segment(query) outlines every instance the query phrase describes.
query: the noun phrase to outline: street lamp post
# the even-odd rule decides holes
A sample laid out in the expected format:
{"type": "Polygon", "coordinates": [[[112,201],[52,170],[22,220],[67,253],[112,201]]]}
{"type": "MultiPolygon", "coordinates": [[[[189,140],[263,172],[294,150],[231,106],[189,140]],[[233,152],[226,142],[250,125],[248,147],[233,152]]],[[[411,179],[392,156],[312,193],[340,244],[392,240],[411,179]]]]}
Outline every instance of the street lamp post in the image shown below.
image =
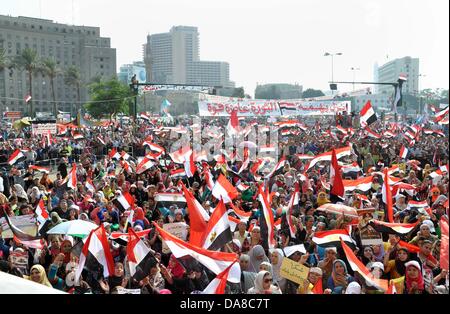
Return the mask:
{"type": "Polygon", "coordinates": [[[351,67],[351,69],[353,72],[353,93],[355,90],[355,71],[359,71],[361,69],[359,68],[351,67]]]}
{"type": "MultiPolygon", "coordinates": [[[[338,55],[342,55],[342,53],[338,52],[340,53],[329,53],[327,52],[323,55],[326,56],[331,56],[331,74],[332,78],[331,80],[334,84],[334,58],[335,54],[336,56],[338,55]]],[[[332,95],[334,94],[334,90],[332,89],[331,88],[332,94],[332,95]]]]}

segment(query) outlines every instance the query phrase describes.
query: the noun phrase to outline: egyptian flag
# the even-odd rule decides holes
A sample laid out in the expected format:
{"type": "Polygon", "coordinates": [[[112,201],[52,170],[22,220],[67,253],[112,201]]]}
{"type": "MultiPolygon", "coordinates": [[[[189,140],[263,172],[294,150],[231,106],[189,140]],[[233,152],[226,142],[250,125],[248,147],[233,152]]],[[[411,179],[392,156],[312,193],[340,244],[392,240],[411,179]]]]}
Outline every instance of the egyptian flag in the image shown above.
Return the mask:
{"type": "Polygon", "coordinates": [[[43,173],[48,174],[50,173],[50,169],[47,168],[34,165],[30,165],[29,168],[43,173]]]}
{"type": "Polygon", "coordinates": [[[348,246],[342,238],[340,241],[343,249],[345,253],[347,259],[353,271],[357,272],[369,283],[373,286],[380,290],[387,291],[388,289],[388,280],[378,279],[373,276],[373,275],[359,259],[355,255],[353,252],[353,249],[348,246]]]}
{"type": "Polygon", "coordinates": [[[390,223],[394,223],[393,213],[393,209],[392,192],[389,184],[389,180],[388,169],[384,169],[384,179],[382,191],[382,197],[383,201],[386,205],[387,216],[388,220],[390,223]]]}
{"type": "Polygon", "coordinates": [[[125,160],[121,160],[120,163],[121,167],[129,174],[132,174],[133,172],[132,166],[131,166],[129,162],[125,160]]]}
{"type": "Polygon", "coordinates": [[[11,222],[9,217],[4,208],[2,206],[4,217],[12,232],[14,237],[18,239],[18,241],[25,242],[40,240],[44,237],[41,236],[33,236],[26,233],[20,229],[11,222]]]}
{"type": "Polygon", "coordinates": [[[238,189],[243,192],[244,191],[245,191],[250,188],[250,187],[242,183],[240,183],[236,186],[237,188],[238,189]]]}
{"type": "Polygon", "coordinates": [[[229,123],[228,121],[227,128],[228,134],[232,136],[239,134],[240,130],[238,117],[237,114],[237,109],[234,109],[231,113],[229,123]]]}
{"type": "Polygon", "coordinates": [[[186,172],[185,170],[180,168],[181,169],[177,169],[171,170],[170,175],[171,178],[174,179],[181,179],[187,176],[186,172]]]}
{"type": "Polygon", "coordinates": [[[212,194],[217,200],[223,199],[225,203],[229,203],[238,196],[239,192],[237,190],[226,178],[223,174],[220,174],[212,190],[212,194]]]}
{"type": "Polygon", "coordinates": [[[189,212],[190,230],[190,244],[197,246],[202,246],[203,242],[203,238],[206,227],[207,228],[210,217],[208,213],[198,201],[185,186],[186,185],[182,184],[182,188],[184,196],[186,200],[188,212],[189,212]]]}
{"type": "Polygon", "coordinates": [[[367,126],[365,127],[365,131],[366,131],[368,136],[372,138],[379,139],[381,139],[381,135],[380,135],[373,131],[367,126]]]}
{"type": "Polygon", "coordinates": [[[72,168],[67,177],[64,179],[63,184],[66,183],[67,183],[67,188],[76,190],[77,184],[77,178],[76,169],[76,165],[77,164],[73,163],[72,168]]]}
{"type": "Polygon", "coordinates": [[[229,273],[236,261],[235,261],[222,272],[217,275],[208,285],[202,292],[202,294],[225,294],[225,290],[228,279],[229,273]]]}
{"type": "MultiPolygon", "coordinates": [[[[328,151],[330,152],[323,153],[315,157],[309,162],[305,168],[305,172],[314,167],[318,162],[325,161],[331,161],[332,153],[332,151],[328,151]]],[[[336,155],[337,159],[339,159],[345,156],[347,156],[351,155],[352,150],[350,146],[345,147],[341,148],[335,150],[336,155]]]]}
{"type": "Polygon", "coordinates": [[[103,266],[103,278],[114,276],[114,261],[111,253],[110,248],[107,237],[107,234],[102,223],[98,228],[91,231],[83,246],[79,259],[79,263],[76,269],[75,278],[75,282],[79,282],[80,277],[85,265],[89,255],[93,256],[97,262],[103,266]]]}
{"type": "Polygon", "coordinates": [[[184,168],[185,171],[188,178],[193,177],[195,173],[197,170],[197,168],[194,162],[193,153],[191,150],[190,153],[191,154],[185,155],[184,168]]]}
{"type": "Polygon", "coordinates": [[[303,154],[297,154],[296,157],[301,160],[310,160],[314,158],[314,156],[303,154]]]}
{"type": "Polygon", "coordinates": [[[149,116],[145,113],[140,113],[137,117],[137,118],[145,120],[148,122],[152,121],[151,120],[150,116],[149,116]]]}
{"type": "Polygon", "coordinates": [[[390,131],[385,131],[383,134],[384,137],[386,138],[390,138],[395,137],[395,134],[390,131]]]}
{"type": "Polygon", "coordinates": [[[406,207],[410,210],[416,210],[420,213],[426,215],[431,215],[431,211],[430,206],[426,200],[420,201],[416,201],[410,200],[408,203],[408,207],[406,207]]]}
{"type": "Polygon", "coordinates": [[[30,240],[23,240],[19,239],[16,235],[13,235],[13,240],[18,244],[20,244],[28,248],[39,249],[44,249],[45,245],[44,239],[30,240]]]}
{"type": "Polygon", "coordinates": [[[351,247],[356,248],[356,243],[348,234],[347,230],[341,229],[336,229],[336,230],[316,232],[314,234],[312,241],[316,244],[322,247],[336,247],[340,245],[340,239],[349,244],[351,247]]]}
{"type": "Polygon", "coordinates": [[[203,234],[203,243],[202,248],[209,250],[219,250],[229,242],[232,241],[233,238],[226,208],[222,200],[220,200],[217,206],[214,210],[209,220],[205,230],[203,234]]]}
{"type": "Polygon", "coordinates": [[[400,158],[405,159],[406,159],[406,158],[408,154],[408,150],[403,144],[400,150],[400,155],[399,153],[400,158]]]}
{"type": "Polygon", "coordinates": [[[162,147],[154,143],[148,141],[144,141],[143,145],[145,146],[146,145],[151,149],[149,150],[154,151],[160,153],[164,153],[165,151],[166,150],[162,147]]]}
{"type": "Polygon", "coordinates": [[[438,123],[441,121],[445,118],[445,116],[449,114],[449,107],[446,108],[442,110],[437,113],[436,113],[435,117],[435,121],[433,122],[438,123]]]}
{"type": "Polygon", "coordinates": [[[285,156],[282,156],[282,157],[272,170],[272,171],[265,176],[265,179],[268,179],[275,175],[275,176],[281,173],[285,164],[289,164],[290,163],[286,160],[285,156]]]}
{"type": "Polygon", "coordinates": [[[342,201],[345,195],[345,191],[338,163],[335,150],[333,148],[330,170],[330,181],[332,185],[332,187],[330,193],[330,199],[335,202],[334,203],[338,201],[342,201]]]}
{"type": "MultiPolygon", "coordinates": [[[[392,111],[396,113],[397,113],[397,106],[401,106],[402,104],[402,92],[401,83],[400,83],[396,85],[395,89],[395,93],[394,98],[392,111]]],[[[399,82],[401,82],[400,80],[399,82]]]]}
{"type": "Polygon", "coordinates": [[[78,140],[83,139],[84,137],[82,134],[78,133],[73,133],[73,139],[78,140]]]}
{"type": "Polygon", "coordinates": [[[115,203],[119,208],[120,212],[123,212],[134,206],[134,199],[132,195],[127,192],[123,192],[116,198],[115,203]]]}
{"type": "Polygon", "coordinates": [[[369,125],[373,123],[377,120],[377,118],[376,114],[371,105],[370,99],[362,109],[360,113],[360,122],[361,126],[364,126],[369,125]]]}
{"type": "Polygon", "coordinates": [[[416,187],[410,184],[409,184],[401,182],[394,184],[392,188],[392,195],[395,197],[399,192],[403,192],[403,191],[407,193],[411,196],[414,196],[417,190],[416,187]]]}
{"type": "Polygon", "coordinates": [[[115,148],[113,148],[108,155],[111,159],[119,159],[121,156],[120,155],[115,148]]]}
{"type": "Polygon", "coordinates": [[[141,161],[136,168],[136,174],[140,174],[151,168],[155,165],[154,162],[147,157],[144,157],[141,161]]]}
{"type": "Polygon", "coordinates": [[[183,195],[182,193],[156,193],[155,196],[155,202],[157,202],[156,207],[158,208],[162,206],[163,207],[169,208],[171,204],[172,205],[174,204],[176,205],[180,208],[185,208],[186,204],[186,199],[183,195]]]}
{"type": "Polygon", "coordinates": [[[243,211],[236,207],[233,203],[229,203],[229,204],[231,207],[231,209],[227,212],[232,213],[236,216],[241,220],[243,220],[248,221],[252,214],[251,212],[247,212],[243,211]]]}
{"type": "Polygon", "coordinates": [[[20,161],[22,161],[26,159],[26,156],[20,151],[22,150],[16,149],[12,155],[9,158],[7,162],[10,166],[12,166],[16,163],[20,161]]]}
{"type": "Polygon", "coordinates": [[[268,201],[267,196],[263,190],[261,184],[258,188],[258,198],[262,206],[260,218],[261,236],[265,233],[267,234],[267,240],[268,248],[274,248],[276,244],[274,229],[275,225],[273,213],[268,201]]]}
{"type": "Polygon", "coordinates": [[[374,220],[373,220],[369,222],[369,223],[373,229],[374,229],[378,232],[383,233],[399,235],[405,235],[409,233],[417,226],[418,222],[410,224],[394,223],[390,223],[374,220]]]}
{"type": "Polygon", "coordinates": [[[185,161],[187,153],[188,155],[191,151],[191,148],[188,146],[184,147],[182,147],[173,153],[169,153],[169,155],[173,161],[174,163],[183,164],[185,161]]]}
{"type": "Polygon", "coordinates": [[[441,238],[440,259],[440,268],[443,269],[449,270],[449,230],[448,221],[443,217],[441,217],[440,222],[441,234],[441,238]]]}
{"type": "Polygon", "coordinates": [[[262,158],[258,158],[255,163],[254,161],[251,168],[250,167],[250,172],[255,176],[259,170],[263,167],[265,162],[264,161],[262,158]]]}
{"type": "Polygon", "coordinates": [[[358,176],[361,172],[362,171],[357,162],[355,162],[349,165],[344,165],[341,167],[343,174],[351,176],[358,176]]]}
{"type": "Polygon", "coordinates": [[[156,266],[158,263],[153,253],[141,239],[139,235],[132,228],[128,228],[129,235],[126,250],[130,272],[130,274],[135,280],[139,281],[147,277],[150,272],[151,268],[156,266]]]}
{"type": "Polygon", "coordinates": [[[279,105],[281,111],[283,116],[292,115],[290,114],[295,114],[297,113],[297,109],[295,103],[284,102],[280,102],[279,105]]]}
{"type": "Polygon", "coordinates": [[[90,178],[87,178],[86,183],[85,181],[85,186],[87,190],[91,191],[93,194],[96,190],[95,186],[94,184],[90,178]]]}
{"type": "MultiPolygon", "coordinates": [[[[109,239],[114,241],[119,244],[126,247],[129,240],[129,233],[116,232],[112,232],[109,237],[109,239]]],[[[137,237],[143,238],[149,234],[149,232],[153,229],[144,229],[146,230],[136,232],[136,234],[139,236],[137,237]]]]}
{"type": "MultiPolygon", "coordinates": [[[[414,253],[418,253],[420,252],[420,248],[417,246],[401,240],[398,242],[398,246],[406,249],[410,252],[414,253]]],[[[427,257],[426,255],[427,260],[431,261],[432,263],[437,265],[438,263],[438,262],[434,256],[430,253],[427,257]]]]}
{"type": "Polygon", "coordinates": [[[171,251],[174,256],[178,259],[187,256],[191,256],[215,274],[219,274],[232,265],[228,276],[228,281],[232,283],[240,283],[241,277],[241,272],[239,264],[234,264],[234,263],[238,257],[236,253],[226,253],[206,250],[204,249],[186,242],[172,235],[160,227],[155,223],[153,223],[156,229],[171,251]]]}
{"type": "Polygon", "coordinates": [[[37,217],[37,220],[39,224],[39,232],[49,217],[49,215],[45,207],[45,205],[43,199],[41,198],[35,210],[35,213],[37,217]]]}

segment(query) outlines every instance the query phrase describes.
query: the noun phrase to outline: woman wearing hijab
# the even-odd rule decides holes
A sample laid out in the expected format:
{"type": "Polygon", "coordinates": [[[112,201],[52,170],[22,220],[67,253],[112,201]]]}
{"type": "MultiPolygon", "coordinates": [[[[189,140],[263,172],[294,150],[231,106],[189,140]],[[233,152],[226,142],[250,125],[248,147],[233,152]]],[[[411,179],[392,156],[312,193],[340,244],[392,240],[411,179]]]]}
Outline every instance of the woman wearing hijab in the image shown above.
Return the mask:
{"type": "Polygon", "coordinates": [[[273,276],[273,280],[274,284],[277,284],[283,292],[286,282],[285,278],[281,277],[280,273],[281,269],[282,262],[284,258],[283,250],[279,249],[273,249],[275,250],[271,250],[270,258],[272,266],[273,272],[272,271],[273,276]]]}
{"type": "Polygon", "coordinates": [[[23,187],[19,184],[14,184],[13,189],[13,195],[14,193],[17,197],[19,204],[22,203],[28,203],[28,197],[23,187]]]}
{"type": "MultiPolygon", "coordinates": [[[[389,255],[391,254],[387,254],[385,255],[384,264],[384,271],[386,274],[390,273],[390,279],[396,279],[405,276],[405,272],[406,268],[405,265],[409,260],[409,253],[407,249],[405,248],[397,248],[396,256],[394,260],[389,260],[389,255]]],[[[391,248],[390,251],[394,249],[395,248],[391,248]]]]}
{"type": "Polygon", "coordinates": [[[281,294],[281,290],[276,286],[272,284],[273,280],[272,276],[271,275],[268,271],[260,271],[256,276],[255,281],[255,285],[253,288],[249,289],[247,293],[250,294],[281,294]]]}
{"type": "Polygon", "coordinates": [[[114,272],[113,276],[108,277],[108,278],[107,282],[105,279],[99,281],[100,286],[105,293],[110,293],[110,291],[113,291],[116,287],[120,286],[124,287],[128,284],[128,280],[124,275],[124,266],[121,262],[116,262],[114,268],[114,272]]]}
{"type": "Polygon", "coordinates": [[[347,288],[348,284],[353,281],[354,281],[354,278],[348,274],[347,269],[347,267],[344,261],[338,259],[333,262],[333,268],[332,273],[329,279],[328,278],[327,287],[328,289],[333,290],[338,287],[342,287],[343,289],[347,288]]]}
{"type": "Polygon", "coordinates": [[[269,262],[269,260],[266,255],[264,249],[261,245],[256,245],[249,251],[248,255],[250,256],[250,260],[249,271],[251,271],[257,273],[259,272],[260,268],[259,268],[261,263],[264,262],[269,262]]]}
{"type": "Polygon", "coordinates": [[[27,279],[46,286],[52,288],[52,286],[47,277],[46,272],[43,266],[39,264],[35,264],[37,265],[32,266],[30,270],[30,275],[27,279]]]}
{"type": "Polygon", "coordinates": [[[405,285],[404,294],[426,294],[425,286],[423,277],[420,265],[417,261],[411,261],[405,264],[406,268],[405,285]]]}
{"type": "Polygon", "coordinates": [[[372,246],[375,259],[375,261],[382,262],[384,261],[385,252],[384,249],[384,245],[380,244],[377,244],[372,246]]]}

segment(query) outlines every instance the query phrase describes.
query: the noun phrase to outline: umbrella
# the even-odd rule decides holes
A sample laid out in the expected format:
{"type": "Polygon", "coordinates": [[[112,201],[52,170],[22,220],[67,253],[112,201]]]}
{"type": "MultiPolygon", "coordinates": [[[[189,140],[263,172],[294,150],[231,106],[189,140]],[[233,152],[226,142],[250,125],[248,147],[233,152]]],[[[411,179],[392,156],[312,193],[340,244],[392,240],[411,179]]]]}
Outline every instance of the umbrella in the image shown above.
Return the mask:
{"type": "Polygon", "coordinates": [[[79,237],[83,237],[89,234],[91,230],[98,228],[96,224],[86,221],[80,220],[73,220],[69,221],[63,222],[50,229],[46,234],[61,234],[75,236],[79,237]]]}
{"type": "Polygon", "coordinates": [[[355,208],[339,204],[333,204],[329,203],[323,205],[316,209],[318,210],[340,215],[344,214],[345,216],[349,216],[354,218],[358,218],[359,217],[356,209],[355,208]]]}
{"type": "Polygon", "coordinates": [[[257,146],[254,142],[250,141],[244,141],[240,143],[239,146],[240,147],[255,148],[257,148],[257,146]]]}

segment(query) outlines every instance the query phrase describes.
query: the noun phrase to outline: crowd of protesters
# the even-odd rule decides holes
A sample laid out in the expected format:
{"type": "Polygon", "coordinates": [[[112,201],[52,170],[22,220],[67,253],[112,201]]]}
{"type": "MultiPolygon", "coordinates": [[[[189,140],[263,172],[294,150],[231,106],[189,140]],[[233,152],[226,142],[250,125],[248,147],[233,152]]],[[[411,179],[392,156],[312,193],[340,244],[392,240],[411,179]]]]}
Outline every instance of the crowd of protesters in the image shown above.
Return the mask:
{"type": "MultiPolygon", "coordinates": [[[[224,161],[219,158],[197,163],[198,168],[193,177],[178,179],[171,176],[171,171],[184,166],[173,162],[167,153],[159,156],[159,163],[141,174],[125,170],[122,157],[115,161],[109,154],[112,150],[128,152],[134,170],[139,159],[151,151],[143,142],[149,139],[169,152],[174,151],[169,147],[184,133],[173,132],[176,127],[191,132],[193,122],[191,117],[174,120],[167,131],[160,119],[142,120],[137,125],[113,123],[108,125],[75,127],[53,136],[49,144],[26,128],[18,132],[5,129],[0,140],[0,217],[33,214],[40,201],[44,201],[49,217],[39,232],[45,243],[42,249],[30,248],[11,238],[0,238],[0,270],[41,284],[71,293],[119,293],[122,287],[149,294],[178,294],[201,293],[216,276],[200,263],[189,267],[163,249],[163,241],[153,222],[162,227],[165,223],[184,222],[189,225],[190,217],[187,206],[159,202],[154,198],[161,192],[179,192],[179,180],[183,181],[204,209],[211,212],[219,202],[211,195],[203,170],[210,169],[214,181],[222,173],[235,186],[242,184],[249,186],[233,200],[233,206],[251,215],[237,224],[231,241],[220,251],[235,252],[241,269],[241,284],[227,284],[226,293],[271,294],[371,294],[386,293],[368,282],[350,266],[342,247],[323,247],[312,241],[316,232],[346,229],[355,242],[354,253],[374,277],[400,283],[396,293],[411,294],[448,294],[449,280],[447,251],[447,268],[442,268],[440,247],[442,243],[441,217],[448,222],[449,176],[441,167],[448,164],[448,126],[422,124],[415,134],[415,142],[411,143],[404,134],[415,121],[394,123],[380,120],[369,126],[380,138],[368,136],[361,127],[347,133],[339,132],[333,120],[322,119],[285,136],[278,131],[278,157],[256,173],[250,170],[254,162],[240,172],[242,161],[231,157],[233,151],[223,151],[224,161]],[[45,232],[61,223],[69,220],[86,220],[104,226],[108,233],[119,232],[126,233],[129,227],[138,232],[150,229],[143,238],[147,246],[152,249],[157,261],[140,281],[129,275],[126,244],[110,239],[109,246],[115,263],[113,276],[103,277],[101,269],[85,269],[79,282],[73,281],[73,270],[77,267],[82,243],[80,236],[52,235],[45,232]],[[344,175],[344,180],[373,175],[370,190],[348,192],[341,203],[357,209],[370,208],[371,212],[359,218],[356,224],[348,216],[316,210],[322,205],[330,203],[329,178],[330,161],[317,163],[312,169],[305,170],[308,160],[300,157],[306,155],[315,156],[350,144],[352,154],[339,159],[343,164],[353,164],[361,170],[344,175]],[[364,245],[359,233],[371,218],[386,222],[386,206],[382,199],[383,170],[398,165],[398,171],[391,175],[400,181],[414,186],[414,192],[397,192],[393,202],[395,223],[418,223],[408,234],[382,233],[378,244],[364,245]],[[272,194],[269,203],[276,221],[284,215],[291,215],[295,232],[295,238],[283,222],[275,231],[275,247],[269,246],[260,224],[261,205],[258,199],[258,184],[263,184],[272,194]],[[302,284],[289,280],[281,275],[282,262],[286,257],[309,268],[307,280],[302,284]],[[131,223],[128,216],[131,212],[122,210],[114,200],[125,191],[134,197],[134,213],[131,223]],[[43,174],[29,166],[44,165],[47,159],[57,159],[57,168],[43,174]],[[77,168],[77,185],[75,189],[67,188],[66,178],[74,163],[77,168]],[[25,160],[11,166],[6,162],[17,148],[26,153],[25,160]],[[290,212],[286,212],[296,184],[300,185],[299,201],[290,212]],[[283,156],[288,161],[280,171],[268,179],[263,179],[283,156]],[[426,201],[430,211],[419,211],[408,204],[426,201]],[[305,250],[286,252],[285,248],[303,244],[305,250]],[[18,265],[13,256],[26,255],[26,263],[18,265]],[[398,152],[405,145],[409,150],[407,158],[402,158],[398,152]],[[442,134],[425,134],[424,129],[442,130],[442,134]],[[88,189],[85,184],[92,179],[94,190],[88,189]],[[83,135],[81,139],[73,139],[74,132],[83,135]],[[395,136],[382,136],[387,131],[395,136]],[[320,280],[321,290],[316,289],[320,280]]],[[[202,128],[225,125],[228,120],[202,120],[202,128]]],[[[337,121],[345,128],[353,126],[350,118],[337,121]]],[[[260,118],[256,121],[259,126],[267,124],[267,119],[260,118]]]]}

